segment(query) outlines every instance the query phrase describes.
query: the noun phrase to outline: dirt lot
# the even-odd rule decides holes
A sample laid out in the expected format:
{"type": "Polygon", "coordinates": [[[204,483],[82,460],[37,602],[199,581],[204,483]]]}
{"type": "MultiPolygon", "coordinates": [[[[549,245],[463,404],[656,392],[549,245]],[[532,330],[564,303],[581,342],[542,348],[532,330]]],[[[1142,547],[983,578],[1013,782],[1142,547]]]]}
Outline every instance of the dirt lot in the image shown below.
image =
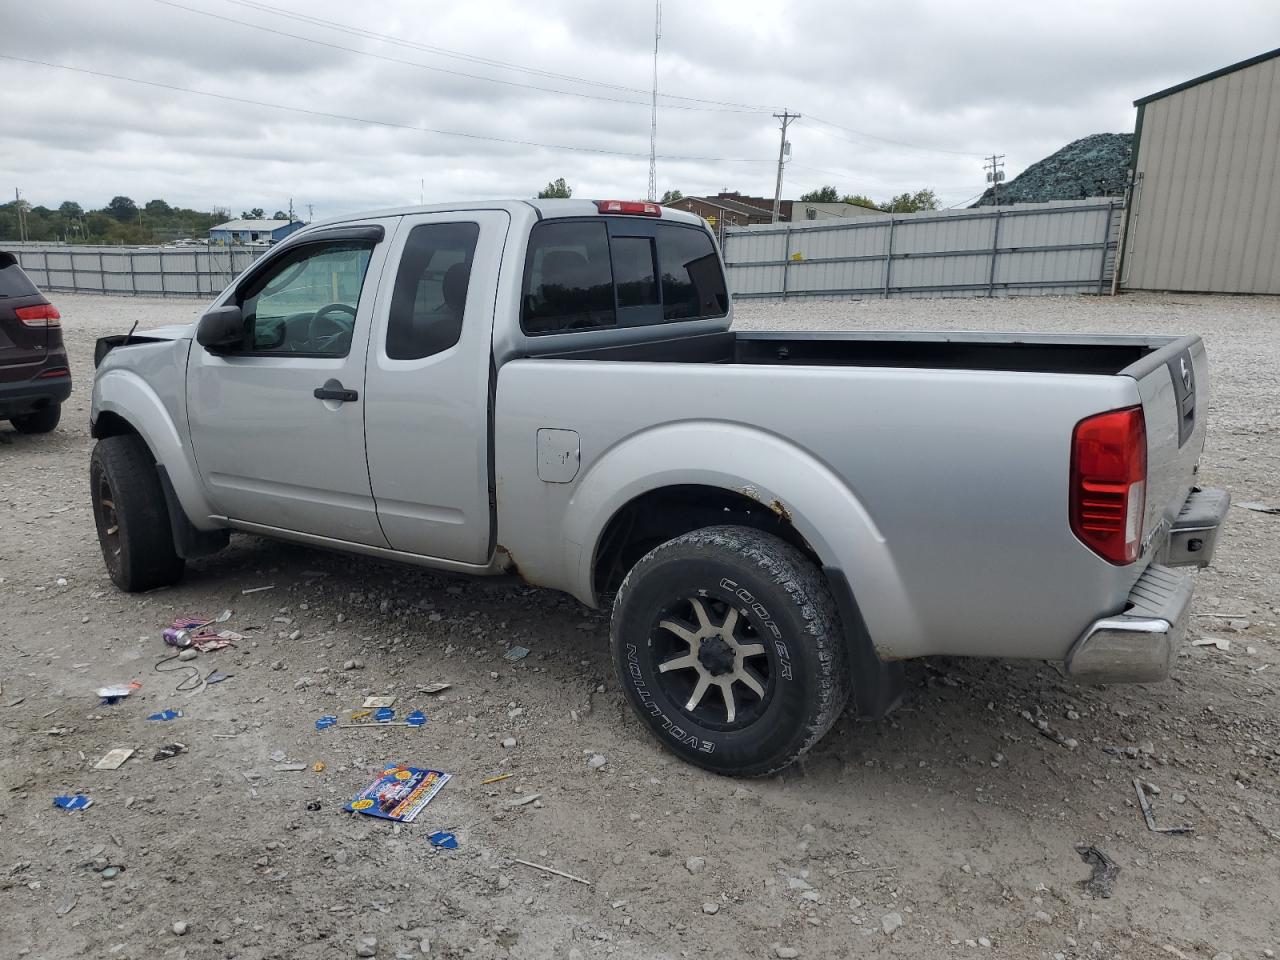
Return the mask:
{"type": "MultiPolygon", "coordinates": [[[[1233,507],[1214,568],[1199,574],[1193,634],[1229,639],[1231,648],[1189,647],[1168,684],[1094,690],[1066,682],[1051,664],[932,661],[914,665],[905,708],[876,725],[843,719],[803,764],[770,781],[725,781],[669,759],[629,715],[609,671],[606,618],[565,597],[507,582],[477,582],[236,536],[226,552],[192,564],[182,585],[142,596],[121,595],[104,576],[86,494],[92,343],[98,335],[195,317],[199,303],[59,296],[77,384],[56,434],[27,438],[0,426],[0,936],[4,956],[144,958],[308,958],[356,956],[360,936],[377,937],[377,956],[577,958],[940,956],[1253,958],[1280,950],[1280,518],[1233,507]],[[342,813],[341,805],[390,761],[449,770],[455,777],[414,824],[403,827],[342,813]],[[233,676],[195,692],[176,691],[185,674],[153,670],[168,652],[159,633],[176,615],[229,609],[248,642],[195,660],[203,677],[216,668],[233,676]],[[425,728],[315,730],[315,720],[385,693],[431,717],[425,728]],[[1094,844],[1120,866],[1112,898],[1092,898],[1076,844],[1094,844]],[[1194,825],[1192,836],[1150,833],[1135,803],[1135,775],[1160,787],[1153,800],[1160,823],[1194,825]],[[143,688],[117,706],[98,706],[95,688],[137,679],[143,688]],[[56,810],[51,798],[82,790],[95,802],[81,813],[56,810]],[[115,772],[93,769],[110,748],[138,750],[115,772]],[[457,851],[434,851],[426,836],[441,827],[457,833],[457,851]],[[592,881],[589,886],[513,863],[531,859],[592,881]],[[1079,743],[1073,750],[1039,734],[1026,714],[1079,743]],[[158,748],[177,740],[189,750],[169,760],[152,760],[158,748]],[[515,643],[533,652],[515,664],[502,656],[515,643]],[[169,723],[145,718],[168,707],[184,714],[169,723]],[[301,772],[276,771],[280,759],[308,764],[301,772]],[[453,684],[438,696],[420,690],[434,680],[453,684]]],[[[1202,332],[1210,348],[1215,393],[1203,478],[1244,500],[1280,503],[1280,300],[1129,296],[1115,301],[1090,298],[743,305],[742,325],[1202,332]]]]}

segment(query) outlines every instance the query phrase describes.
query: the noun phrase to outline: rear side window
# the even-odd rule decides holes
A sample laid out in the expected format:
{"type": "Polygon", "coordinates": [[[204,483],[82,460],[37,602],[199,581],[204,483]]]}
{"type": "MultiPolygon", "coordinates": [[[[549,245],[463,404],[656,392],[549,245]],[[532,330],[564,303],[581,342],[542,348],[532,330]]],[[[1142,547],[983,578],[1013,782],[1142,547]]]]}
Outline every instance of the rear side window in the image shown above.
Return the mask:
{"type": "Polygon", "coordinates": [[[531,234],[523,292],[522,327],[526,334],[536,335],[617,326],[630,326],[717,317],[727,314],[728,297],[723,273],[710,236],[701,229],[627,218],[554,221],[537,224],[531,234]]]}
{"type": "Polygon", "coordinates": [[[460,339],[470,274],[480,227],[475,223],[420,224],[412,229],[401,257],[390,307],[386,346],[387,356],[392,359],[409,360],[427,357],[454,346],[460,339]]]}
{"type": "Polygon", "coordinates": [[[616,325],[615,299],[606,224],[601,220],[542,223],[534,227],[527,257],[521,326],[527,334],[541,334],[616,325]]]}
{"type": "Polygon", "coordinates": [[[724,276],[709,235],[703,231],[689,228],[667,227],[658,231],[659,266],[661,277],[664,320],[671,321],[722,316],[728,311],[728,298],[724,276]]]}
{"type": "Polygon", "coordinates": [[[27,297],[38,294],[38,290],[23,271],[12,254],[0,253],[0,298],[17,297],[27,297]]]}

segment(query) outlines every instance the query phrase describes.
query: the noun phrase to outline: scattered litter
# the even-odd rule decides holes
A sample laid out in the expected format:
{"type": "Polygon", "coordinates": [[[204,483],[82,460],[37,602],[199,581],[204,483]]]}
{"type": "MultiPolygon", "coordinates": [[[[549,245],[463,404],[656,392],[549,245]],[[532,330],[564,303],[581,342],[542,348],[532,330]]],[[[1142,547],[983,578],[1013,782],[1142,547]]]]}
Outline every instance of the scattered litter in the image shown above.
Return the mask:
{"type": "Polygon", "coordinates": [[[70,912],[77,904],[77,898],[71,897],[58,904],[55,908],[55,913],[59,916],[64,916],[70,912]]]}
{"type": "Polygon", "coordinates": [[[1093,866],[1091,876],[1082,885],[1094,898],[1112,898],[1114,883],[1120,871],[1118,865],[1104,853],[1091,845],[1077,845],[1076,850],[1084,862],[1093,866]]]}
{"type": "Polygon", "coordinates": [[[175,742],[159,747],[153,757],[153,761],[165,760],[173,758],[187,751],[186,744],[175,742]]]}
{"type": "Polygon", "coordinates": [[[451,778],[450,774],[433,770],[396,765],[386,768],[380,777],[361,791],[344,809],[398,822],[411,822],[451,778]]]}
{"type": "Polygon", "coordinates": [[[116,770],[136,752],[133,748],[116,748],[111,750],[106,754],[95,764],[94,769],[101,770],[116,770]]]}
{"type": "Polygon", "coordinates": [[[516,662],[521,660],[528,656],[531,651],[527,648],[522,646],[513,646],[506,651],[503,655],[504,659],[511,662],[516,662]]]}
{"type": "Polygon", "coordinates": [[[338,717],[331,715],[325,715],[315,721],[315,726],[317,730],[322,730],[334,726],[338,723],[338,717]]]}
{"type": "Polygon", "coordinates": [[[1230,650],[1230,640],[1225,638],[1217,638],[1206,636],[1202,636],[1191,641],[1192,646],[1199,647],[1212,646],[1221,651],[1226,652],[1230,650]]]}
{"type": "Polygon", "coordinates": [[[320,801],[313,800],[308,802],[306,805],[306,810],[310,812],[315,812],[320,811],[322,806],[320,801]]]}
{"type": "Polygon", "coordinates": [[[353,722],[367,719],[373,715],[373,710],[362,710],[353,712],[348,719],[353,722]]]}
{"type": "Polygon", "coordinates": [[[151,721],[168,721],[183,717],[183,714],[181,710],[167,709],[150,715],[146,718],[151,721]]]}
{"type": "Polygon", "coordinates": [[[219,683],[228,679],[233,675],[224,672],[214,671],[208,675],[205,680],[205,684],[214,684],[219,683]]]}
{"type": "Polygon", "coordinates": [[[1153,832],[1168,834],[1189,834],[1193,832],[1193,827],[1189,826],[1165,827],[1158,827],[1150,803],[1140,778],[1134,778],[1133,783],[1143,815],[1149,828],[1153,832]]]}
{"type": "Polygon", "coordinates": [[[251,588],[242,589],[242,595],[249,595],[274,589],[276,585],[272,584],[270,585],[262,586],[251,588]]]}
{"type": "Polygon", "coordinates": [[[437,681],[427,684],[426,686],[419,688],[420,692],[427,694],[436,694],[452,688],[452,683],[437,681]]]}
{"type": "Polygon", "coordinates": [[[448,849],[458,849],[458,843],[455,833],[443,831],[438,831],[428,836],[428,839],[432,845],[437,848],[448,849]]]}
{"type": "Polygon", "coordinates": [[[395,718],[395,712],[393,708],[389,707],[381,707],[374,713],[374,722],[386,724],[393,722],[395,718]]]}
{"type": "Polygon", "coordinates": [[[423,726],[426,722],[426,716],[420,711],[416,710],[407,715],[404,722],[406,726],[414,727],[423,726]]]}
{"type": "Polygon", "coordinates": [[[1236,506],[1252,511],[1267,514],[1280,515],[1280,506],[1274,506],[1259,502],[1236,502],[1236,506]]]}
{"type": "Polygon", "coordinates": [[[541,793],[533,793],[512,800],[507,803],[507,808],[518,808],[532,803],[540,799],[542,795],[541,793]]]}
{"type": "Polygon", "coordinates": [[[142,687],[141,682],[135,680],[123,685],[105,686],[97,689],[96,695],[101,698],[101,705],[114,705],[142,687]]]}
{"type": "Polygon", "coordinates": [[[316,761],[312,766],[313,772],[318,773],[323,772],[326,768],[326,764],[322,761],[316,761]]]}
{"type": "Polygon", "coordinates": [[[592,882],[574,875],[558,870],[554,868],[518,858],[513,858],[513,862],[538,870],[568,879],[586,885],[591,886],[592,882]]]}
{"type": "Polygon", "coordinates": [[[505,773],[493,776],[486,778],[481,781],[481,785],[486,785],[496,783],[510,778],[515,774],[509,773],[505,773]]]}
{"type": "Polygon", "coordinates": [[[397,697],[395,696],[367,696],[361,706],[366,709],[385,708],[393,707],[397,697]]]}
{"type": "Polygon", "coordinates": [[[308,769],[308,765],[304,762],[286,762],[276,764],[272,769],[277,772],[300,772],[308,769]]]}
{"type": "Polygon", "coordinates": [[[57,796],[53,800],[53,804],[57,807],[65,810],[72,811],[82,810],[90,806],[94,802],[91,798],[82,794],[57,796]]]}

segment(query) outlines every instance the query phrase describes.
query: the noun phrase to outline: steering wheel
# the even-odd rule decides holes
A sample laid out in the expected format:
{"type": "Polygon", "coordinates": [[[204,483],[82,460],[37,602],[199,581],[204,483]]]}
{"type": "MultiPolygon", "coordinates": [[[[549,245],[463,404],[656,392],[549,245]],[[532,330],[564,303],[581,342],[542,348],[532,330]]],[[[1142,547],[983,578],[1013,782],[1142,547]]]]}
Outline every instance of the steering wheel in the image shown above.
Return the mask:
{"type": "Polygon", "coordinates": [[[352,332],[356,316],[356,308],[344,303],[335,302],[324,305],[315,311],[308,322],[307,331],[307,341],[313,344],[320,340],[331,341],[339,336],[348,335],[352,332]],[[330,316],[331,313],[346,313],[349,319],[343,319],[336,316],[330,316]],[[322,333],[321,324],[330,328],[322,333]]]}

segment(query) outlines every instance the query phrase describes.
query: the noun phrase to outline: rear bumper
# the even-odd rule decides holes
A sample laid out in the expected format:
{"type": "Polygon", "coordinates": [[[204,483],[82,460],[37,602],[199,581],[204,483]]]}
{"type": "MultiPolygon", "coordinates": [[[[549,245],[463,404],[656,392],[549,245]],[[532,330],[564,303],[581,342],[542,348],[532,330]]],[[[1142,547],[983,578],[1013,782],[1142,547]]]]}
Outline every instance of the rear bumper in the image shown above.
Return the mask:
{"type": "Polygon", "coordinates": [[[71,377],[67,376],[25,380],[14,383],[0,383],[0,418],[23,415],[44,406],[65,401],[70,395],[72,386],[71,377]]]}
{"type": "Polygon", "coordinates": [[[1082,681],[1099,683],[1118,682],[1152,682],[1166,679],[1185,637],[1193,588],[1192,577],[1169,568],[1176,566],[1206,566],[1212,559],[1220,526],[1229,508],[1230,496],[1224,489],[1197,489],[1190,494],[1153,562],[1131,588],[1123,613],[1097,620],[1075,644],[1065,660],[1068,674],[1082,681]]]}
{"type": "Polygon", "coordinates": [[[1127,682],[1153,682],[1167,678],[1185,636],[1192,593],[1192,577],[1152,563],[1134,585],[1123,613],[1095,621],[1066,657],[1067,673],[1080,681],[1096,683],[1127,682]]]}

